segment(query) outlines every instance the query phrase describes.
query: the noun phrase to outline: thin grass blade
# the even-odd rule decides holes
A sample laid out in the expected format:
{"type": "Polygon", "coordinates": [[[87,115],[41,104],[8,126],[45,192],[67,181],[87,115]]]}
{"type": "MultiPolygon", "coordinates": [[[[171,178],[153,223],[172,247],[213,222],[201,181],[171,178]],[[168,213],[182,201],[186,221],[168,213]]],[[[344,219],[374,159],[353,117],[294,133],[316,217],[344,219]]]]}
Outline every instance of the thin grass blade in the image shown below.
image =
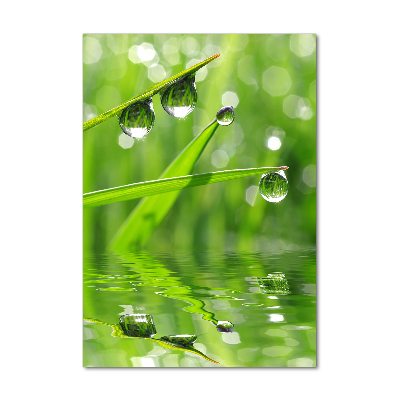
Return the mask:
{"type": "Polygon", "coordinates": [[[197,64],[159,83],[151,88],[120,105],[98,116],[83,123],[83,132],[115,116],[120,114],[126,107],[135,102],[140,100],[142,101],[151,97],[159,92],[163,89],[180,79],[186,76],[194,73],[207,64],[215,59],[221,55],[217,54],[197,64]]]}
{"type": "Polygon", "coordinates": [[[178,177],[161,179],[122,186],[84,194],[83,197],[83,207],[94,207],[118,202],[170,192],[192,187],[220,182],[251,176],[258,175],[267,172],[287,169],[287,167],[262,167],[258,168],[237,169],[190,175],[178,177]]]}

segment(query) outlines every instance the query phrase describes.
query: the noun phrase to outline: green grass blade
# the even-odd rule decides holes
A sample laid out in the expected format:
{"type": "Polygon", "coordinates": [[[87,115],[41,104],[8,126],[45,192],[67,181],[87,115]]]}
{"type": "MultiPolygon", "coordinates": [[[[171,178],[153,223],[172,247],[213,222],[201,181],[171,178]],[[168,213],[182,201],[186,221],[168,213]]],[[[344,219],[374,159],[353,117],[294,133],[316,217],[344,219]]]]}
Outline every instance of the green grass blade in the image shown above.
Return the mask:
{"type": "MultiPolygon", "coordinates": [[[[164,218],[176,200],[179,195],[180,190],[144,198],[131,213],[117,232],[109,246],[109,250],[118,250],[143,246],[154,230],[164,218]]],[[[195,164],[209,141],[215,132],[219,125],[216,118],[195,138],[190,142],[167,168],[159,178],[160,179],[177,177],[191,174],[195,164]]]]}
{"type": "Polygon", "coordinates": [[[197,186],[204,185],[261,174],[266,172],[287,169],[287,167],[262,167],[260,168],[237,169],[190,175],[178,177],[161,179],[151,181],[136,183],[119,187],[107,189],[89,193],[83,195],[83,207],[94,207],[143,197],[156,195],[168,192],[180,190],[186,188],[197,186]]]}
{"type": "Polygon", "coordinates": [[[197,64],[159,83],[151,88],[120,105],[98,116],[83,123],[83,132],[121,113],[126,107],[135,102],[140,100],[142,101],[151,97],[159,92],[164,88],[170,85],[180,79],[186,76],[194,73],[204,66],[218,57],[219,57],[219,53],[197,64]]]}

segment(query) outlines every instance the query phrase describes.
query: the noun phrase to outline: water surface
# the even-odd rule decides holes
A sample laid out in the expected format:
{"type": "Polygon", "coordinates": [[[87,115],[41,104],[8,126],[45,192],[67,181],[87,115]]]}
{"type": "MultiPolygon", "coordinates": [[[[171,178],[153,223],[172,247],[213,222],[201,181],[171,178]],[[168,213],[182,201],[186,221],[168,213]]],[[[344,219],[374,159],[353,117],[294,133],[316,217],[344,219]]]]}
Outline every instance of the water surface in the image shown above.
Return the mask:
{"type": "Polygon", "coordinates": [[[117,254],[86,254],[84,258],[83,309],[84,325],[83,366],[88,367],[287,367],[316,367],[316,256],[314,250],[302,250],[293,252],[273,253],[250,253],[152,254],[145,252],[117,254]],[[126,314],[151,314],[157,331],[154,339],[169,335],[197,335],[193,349],[168,346],[161,341],[141,338],[130,338],[118,333],[118,323],[120,316],[126,314]],[[230,321],[233,325],[233,332],[218,332],[216,325],[217,321],[230,321]]]}

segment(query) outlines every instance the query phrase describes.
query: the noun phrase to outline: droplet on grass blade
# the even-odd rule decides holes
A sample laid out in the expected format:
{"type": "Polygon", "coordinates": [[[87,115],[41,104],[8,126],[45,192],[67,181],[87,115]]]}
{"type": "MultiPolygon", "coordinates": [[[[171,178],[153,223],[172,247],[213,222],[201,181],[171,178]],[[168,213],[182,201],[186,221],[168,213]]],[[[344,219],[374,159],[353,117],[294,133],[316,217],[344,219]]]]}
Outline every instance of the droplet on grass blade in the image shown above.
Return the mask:
{"type": "Polygon", "coordinates": [[[149,100],[135,102],[127,107],[123,110],[119,119],[119,123],[124,133],[131,137],[136,138],[142,138],[148,134],[153,127],[155,119],[155,114],[153,108],[152,99],[147,99],[149,100]]]}
{"type": "Polygon", "coordinates": [[[265,174],[261,177],[259,184],[259,188],[261,196],[266,200],[270,202],[279,202],[285,198],[288,192],[288,181],[284,172],[282,170],[274,172],[265,174]]]}
{"type": "Polygon", "coordinates": [[[222,125],[229,125],[233,122],[234,118],[234,114],[233,107],[229,106],[225,107],[222,107],[217,113],[216,118],[219,124],[222,125]]]}
{"type": "Polygon", "coordinates": [[[190,114],[195,108],[197,101],[197,92],[195,82],[195,75],[190,75],[173,84],[160,93],[161,103],[165,111],[172,116],[180,118],[183,118],[190,114]]]}

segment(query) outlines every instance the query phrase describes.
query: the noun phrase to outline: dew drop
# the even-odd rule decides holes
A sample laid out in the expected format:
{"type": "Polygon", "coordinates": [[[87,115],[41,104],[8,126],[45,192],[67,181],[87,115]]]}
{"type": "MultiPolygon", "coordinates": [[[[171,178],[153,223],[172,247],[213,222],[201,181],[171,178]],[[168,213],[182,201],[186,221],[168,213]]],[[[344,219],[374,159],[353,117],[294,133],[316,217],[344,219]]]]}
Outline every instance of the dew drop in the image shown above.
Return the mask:
{"type": "Polygon", "coordinates": [[[119,123],[124,133],[131,137],[136,138],[142,138],[148,134],[153,127],[155,119],[155,114],[153,108],[152,99],[149,100],[136,102],[130,105],[123,110],[119,119],[119,123]]]}
{"type": "Polygon", "coordinates": [[[183,118],[190,114],[195,108],[197,101],[197,92],[195,82],[195,75],[191,75],[173,84],[160,93],[161,103],[165,111],[172,116],[180,118],[183,118]]]}
{"type": "Polygon", "coordinates": [[[234,118],[234,114],[233,107],[229,106],[225,106],[227,107],[222,107],[217,113],[216,118],[219,124],[222,125],[229,125],[233,122],[234,118]]]}
{"type": "Polygon", "coordinates": [[[275,172],[264,174],[261,178],[259,183],[259,187],[260,193],[263,198],[269,202],[279,202],[285,198],[288,192],[288,181],[284,172],[281,170],[275,172]]]}

